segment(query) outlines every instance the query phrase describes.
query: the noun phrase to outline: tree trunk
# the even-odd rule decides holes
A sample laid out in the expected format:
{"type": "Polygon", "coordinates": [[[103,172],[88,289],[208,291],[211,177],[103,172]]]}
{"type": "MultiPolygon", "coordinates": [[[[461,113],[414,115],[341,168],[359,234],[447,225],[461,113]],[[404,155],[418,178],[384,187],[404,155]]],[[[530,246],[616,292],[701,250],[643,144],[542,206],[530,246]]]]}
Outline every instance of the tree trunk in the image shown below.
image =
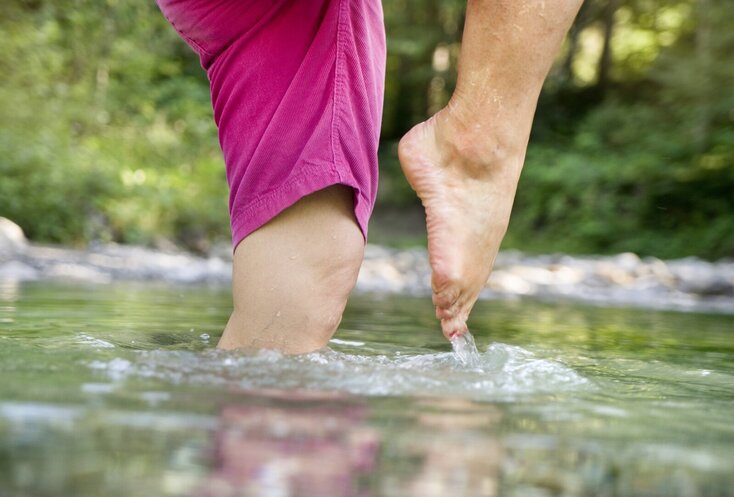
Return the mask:
{"type": "Polygon", "coordinates": [[[614,17],[621,4],[621,0],[608,0],[603,12],[602,23],[603,21],[603,45],[598,67],[598,73],[597,86],[602,96],[604,95],[608,87],[611,69],[613,61],[611,43],[614,27],[614,17]]]}
{"type": "Polygon", "coordinates": [[[569,31],[568,36],[568,49],[558,72],[557,79],[562,84],[569,84],[573,81],[574,75],[573,68],[573,64],[579,45],[579,38],[581,33],[587,25],[588,2],[584,2],[581,7],[576,19],[569,31]]]}
{"type": "Polygon", "coordinates": [[[695,36],[695,49],[700,83],[696,97],[697,113],[694,131],[694,140],[697,151],[701,153],[705,151],[708,145],[711,116],[710,99],[712,54],[711,53],[711,14],[712,2],[708,0],[697,0],[697,22],[695,36]]]}

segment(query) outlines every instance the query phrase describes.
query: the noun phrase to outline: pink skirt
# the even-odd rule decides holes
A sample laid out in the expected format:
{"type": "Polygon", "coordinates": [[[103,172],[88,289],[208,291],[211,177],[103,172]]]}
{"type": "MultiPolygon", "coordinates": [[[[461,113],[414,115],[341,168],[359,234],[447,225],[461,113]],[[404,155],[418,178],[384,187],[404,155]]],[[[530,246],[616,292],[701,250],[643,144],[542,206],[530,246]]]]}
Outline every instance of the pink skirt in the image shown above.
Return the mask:
{"type": "Polygon", "coordinates": [[[229,204],[233,246],[302,197],[331,185],[340,184],[353,188],[355,217],[366,239],[368,221],[374,205],[378,177],[377,154],[384,86],[385,40],[381,3],[375,0],[157,0],[162,12],[180,35],[197,53],[210,81],[213,110],[225,161],[230,193],[229,204]]]}

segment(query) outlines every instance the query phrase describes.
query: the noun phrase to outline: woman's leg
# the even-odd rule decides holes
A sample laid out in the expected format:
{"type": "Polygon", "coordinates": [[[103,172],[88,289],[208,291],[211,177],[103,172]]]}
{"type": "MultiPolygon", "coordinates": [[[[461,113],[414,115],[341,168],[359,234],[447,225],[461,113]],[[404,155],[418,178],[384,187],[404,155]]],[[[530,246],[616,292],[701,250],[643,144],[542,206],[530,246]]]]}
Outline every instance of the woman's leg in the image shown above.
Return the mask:
{"type": "Polygon", "coordinates": [[[258,61],[258,72],[243,71],[250,84],[245,85],[239,71],[224,75],[214,72],[213,88],[233,89],[223,95],[215,90],[215,115],[219,115],[220,135],[227,160],[232,195],[231,208],[234,240],[237,245],[234,256],[233,289],[234,310],[218,346],[222,348],[272,348],[288,353],[304,353],[324,347],[336,330],[363,259],[367,222],[375,199],[377,183],[377,145],[380,125],[385,52],[381,8],[378,0],[354,2],[343,0],[286,0],[282,9],[272,16],[258,38],[247,38],[247,49],[239,59],[249,59],[251,50],[270,58],[258,61]],[[257,89],[261,104],[255,110],[273,107],[272,115],[258,132],[251,117],[244,116],[240,108],[253,105],[252,87],[257,89]],[[281,95],[275,100],[273,82],[261,73],[265,71],[282,80],[281,95]],[[241,144],[248,139],[257,143],[252,154],[241,154],[241,144]],[[299,48],[302,52],[286,70],[282,58],[293,56],[299,48]],[[312,26],[299,43],[294,43],[294,32],[312,26]],[[243,103],[240,107],[231,95],[240,96],[243,103]],[[286,201],[290,207],[279,209],[286,201]]]}
{"type": "Polygon", "coordinates": [[[414,127],[401,141],[398,154],[406,177],[422,201],[426,211],[429,255],[432,271],[433,301],[445,335],[449,337],[466,331],[466,320],[481,290],[486,283],[508,223],[540,90],[558,49],[583,0],[469,0],[456,90],[448,106],[427,121],[414,127]]]}
{"type": "Polygon", "coordinates": [[[240,242],[234,253],[233,290],[234,309],[219,344],[219,348],[272,348],[288,353],[304,353],[324,347],[335,331],[339,323],[350,292],[354,286],[363,257],[364,239],[353,213],[353,189],[342,186],[333,186],[305,197],[240,242]]]}
{"type": "Polygon", "coordinates": [[[221,348],[274,348],[290,353],[308,352],[325,346],[339,323],[347,297],[356,281],[377,186],[377,146],[381,116],[385,55],[384,32],[380,0],[275,0],[264,2],[233,0],[158,0],[164,15],[198,54],[211,84],[213,110],[226,165],[230,194],[230,213],[235,250],[233,281],[234,310],[219,344],[221,348]]]}

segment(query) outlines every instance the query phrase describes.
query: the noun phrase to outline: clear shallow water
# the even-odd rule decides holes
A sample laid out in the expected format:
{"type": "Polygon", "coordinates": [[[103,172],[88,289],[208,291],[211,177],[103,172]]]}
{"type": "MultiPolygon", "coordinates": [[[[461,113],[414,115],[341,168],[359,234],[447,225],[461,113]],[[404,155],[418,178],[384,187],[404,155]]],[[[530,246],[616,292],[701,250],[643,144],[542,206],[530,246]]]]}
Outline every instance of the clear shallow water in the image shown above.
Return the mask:
{"type": "Polygon", "coordinates": [[[478,303],[471,325],[481,355],[469,365],[458,360],[439,332],[429,300],[357,295],[350,304],[339,332],[328,350],[293,358],[270,352],[246,355],[219,352],[213,348],[229,313],[229,293],[216,289],[143,285],[85,286],[0,285],[0,496],[358,496],[734,496],[734,319],[730,316],[668,313],[521,302],[478,303]]]}

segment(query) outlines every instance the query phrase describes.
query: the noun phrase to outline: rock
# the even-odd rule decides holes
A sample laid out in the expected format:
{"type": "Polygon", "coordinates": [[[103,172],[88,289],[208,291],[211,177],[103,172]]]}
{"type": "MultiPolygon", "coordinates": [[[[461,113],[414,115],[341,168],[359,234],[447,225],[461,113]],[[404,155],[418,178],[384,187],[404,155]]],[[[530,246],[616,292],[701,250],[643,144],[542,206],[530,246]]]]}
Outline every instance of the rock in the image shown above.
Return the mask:
{"type": "Polygon", "coordinates": [[[229,241],[221,240],[213,243],[210,248],[208,252],[209,257],[215,257],[225,261],[231,261],[233,257],[232,243],[229,241]]]}
{"type": "Polygon", "coordinates": [[[497,254],[495,261],[494,267],[498,269],[499,268],[520,264],[522,263],[524,257],[523,253],[517,250],[503,250],[497,254]]]}
{"type": "Polygon", "coordinates": [[[620,268],[628,272],[632,272],[636,271],[640,264],[642,260],[637,255],[633,253],[628,252],[626,253],[622,253],[612,258],[612,262],[620,268]]]}
{"type": "Polygon", "coordinates": [[[677,281],[677,289],[682,292],[704,296],[711,296],[734,295],[734,272],[728,269],[726,264],[714,264],[692,257],[667,262],[668,266],[677,281]]]}
{"type": "Polygon", "coordinates": [[[154,237],[153,246],[156,250],[168,253],[176,253],[180,251],[180,249],[173,241],[168,238],[160,235],[154,237]]]}
{"type": "Polygon", "coordinates": [[[18,225],[6,218],[0,216],[0,259],[3,258],[7,259],[24,251],[27,246],[27,241],[22,230],[18,225]]]}
{"type": "Polygon", "coordinates": [[[554,283],[557,285],[576,285],[582,282],[585,277],[585,272],[581,269],[558,264],[548,267],[554,276],[554,283]]]}
{"type": "Polygon", "coordinates": [[[112,279],[110,275],[95,268],[79,264],[69,263],[60,263],[52,266],[44,272],[44,276],[57,280],[84,282],[95,283],[109,283],[112,279]]]}
{"type": "Polygon", "coordinates": [[[11,261],[0,265],[0,281],[29,281],[36,280],[40,277],[38,271],[34,268],[21,262],[15,261],[11,261]]]}
{"type": "Polygon", "coordinates": [[[531,286],[539,285],[546,286],[551,285],[554,280],[554,274],[545,267],[525,266],[513,266],[505,271],[526,282],[531,286]]]}
{"type": "Polygon", "coordinates": [[[629,265],[625,264],[618,264],[611,261],[607,262],[602,262],[597,265],[596,274],[602,278],[606,279],[610,283],[614,285],[625,286],[631,285],[634,281],[634,277],[629,270],[629,265]]]}
{"type": "Polygon", "coordinates": [[[530,295],[536,293],[537,287],[520,276],[508,270],[499,270],[492,273],[489,279],[487,286],[490,290],[497,292],[518,295],[530,295]]]}
{"type": "Polygon", "coordinates": [[[213,258],[202,260],[193,259],[185,264],[179,264],[178,266],[158,275],[153,278],[161,280],[179,283],[226,282],[231,280],[231,265],[218,258],[213,258]]]}
{"type": "Polygon", "coordinates": [[[719,275],[712,274],[708,274],[682,281],[679,285],[678,289],[683,292],[706,296],[715,296],[734,295],[734,285],[719,275]]]}
{"type": "MultiPolygon", "coordinates": [[[[481,298],[521,298],[532,296],[547,299],[564,298],[599,304],[625,305],[682,310],[716,310],[734,314],[734,264],[730,261],[709,262],[694,258],[664,261],[649,257],[642,260],[633,253],[610,256],[529,255],[513,251],[500,253],[492,275],[481,293],[481,298]]],[[[44,279],[100,283],[122,280],[160,281],[178,284],[222,284],[231,282],[231,245],[222,240],[209,248],[207,259],[164,244],[164,250],[108,243],[97,243],[84,250],[27,243],[20,227],[0,217],[0,280],[17,281],[44,279]]],[[[431,270],[425,248],[400,249],[368,244],[356,287],[356,291],[431,297],[431,270]]]]}
{"type": "Polygon", "coordinates": [[[358,290],[362,291],[377,292],[385,292],[398,293],[406,289],[406,281],[405,274],[400,272],[389,260],[380,259],[365,261],[360,270],[356,286],[358,290]]]}
{"type": "Polygon", "coordinates": [[[392,254],[391,250],[386,247],[372,244],[368,243],[365,248],[365,259],[371,259],[384,257],[388,257],[392,254]]]}
{"type": "Polygon", "coordinates": [[[659,259],[652,257],[646,257],[638,271],[639,279],[649,279],[655,281],[664,286],[669,288],[673,288],[677,282],[675,277],[665,262],[659,259]]]}

